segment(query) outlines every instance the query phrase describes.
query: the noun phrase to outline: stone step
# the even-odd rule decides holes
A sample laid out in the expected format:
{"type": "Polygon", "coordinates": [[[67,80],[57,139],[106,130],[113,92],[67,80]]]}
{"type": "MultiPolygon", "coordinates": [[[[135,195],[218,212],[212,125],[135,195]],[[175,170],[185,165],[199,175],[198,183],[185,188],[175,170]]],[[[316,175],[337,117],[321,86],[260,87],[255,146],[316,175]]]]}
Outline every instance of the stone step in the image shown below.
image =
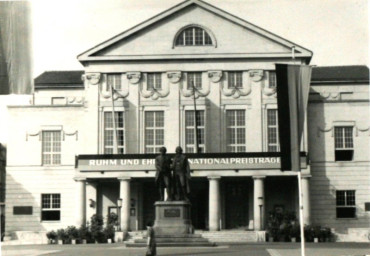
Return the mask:
{"type": "MultiPolygon", "coordinates": [[[[207,241],[208,242],[163,242],[157,243],[157,247],[211,247],[216,245],[207,241]]],[[[139,243],[125,242],[126,247],[146,247],[146,243],[139,243]]]]}
{"type": "MultiPolygon", "coordinates": [[[[208,242],[208,240],[204,238],[188,238],[186,239],[178,237],[169,237],[163,238],[165,237],[159,238],[155,237],[157,243],[177,242],[185,242],[183,241],[190,242],[208,242]]],[[[141,239],[134,239],[133,241],[136,243],[146,243],[147,239],[143,238],[141,239]]]]}

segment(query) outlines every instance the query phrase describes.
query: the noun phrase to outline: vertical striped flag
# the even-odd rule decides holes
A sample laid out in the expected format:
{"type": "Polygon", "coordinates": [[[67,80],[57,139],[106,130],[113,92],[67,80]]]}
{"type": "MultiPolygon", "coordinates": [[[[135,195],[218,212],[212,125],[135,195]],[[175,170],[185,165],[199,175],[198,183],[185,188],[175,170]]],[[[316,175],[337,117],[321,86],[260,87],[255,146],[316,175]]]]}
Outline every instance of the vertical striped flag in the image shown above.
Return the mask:
{"type": "Polygon", "coordinates": [[[276,64],[277,93],[278,113],[279,134],[281,154],[281,169],[298,171],[300,170],[300,145],[302,137],[307,106],[311,76],[311,66],[304,65],[276,64]]]}
{"type": "Polygon", "coordinates": [[[0,1],[0,95],[17,94],[32,94],[33,89],[32,68],[31,20],[31,5],[30,1],[0,1]]]}

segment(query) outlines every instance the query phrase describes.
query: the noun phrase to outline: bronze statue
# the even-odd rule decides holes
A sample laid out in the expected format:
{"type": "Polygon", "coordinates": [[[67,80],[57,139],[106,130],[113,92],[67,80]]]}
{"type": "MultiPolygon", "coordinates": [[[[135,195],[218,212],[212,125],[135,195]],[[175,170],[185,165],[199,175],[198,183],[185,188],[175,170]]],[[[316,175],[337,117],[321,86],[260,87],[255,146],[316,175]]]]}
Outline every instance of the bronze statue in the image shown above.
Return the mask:
{"type": "Polygon", "coordinates": [[[174,186],[175,192],[174,190],[176,200],[184,200],[188,201],[188,195],[190,191],[189,181],[191,177],[190,174],[190,168],[188,160],[186,156],[182,154],[182,149],[179,145],[176,149],[176,154],[173,159],[172,166],[174,182],[174,186]]]}
{"type": "Polygon", "coordinates": [[[172,189],[172,185],[171,164],[171,158],[166,155],[166,148],[161,146],[160,151],[160,155],[156,157],[155,161],[156,171],[155,181],[156,185],[159,190],[160,197],[160,201],[164,201],[164,189],[166,188],[167,193],[168,197],[167,200],[172,200],[172,193],[173,195],[172,189]]]}

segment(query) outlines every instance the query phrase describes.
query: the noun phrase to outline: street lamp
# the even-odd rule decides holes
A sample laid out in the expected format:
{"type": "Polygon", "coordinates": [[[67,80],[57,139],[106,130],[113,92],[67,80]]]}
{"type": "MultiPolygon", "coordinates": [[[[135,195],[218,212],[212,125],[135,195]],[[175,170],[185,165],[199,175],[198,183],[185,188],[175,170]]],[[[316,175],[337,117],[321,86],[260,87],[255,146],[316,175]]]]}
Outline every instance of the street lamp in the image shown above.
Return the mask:
{"type": "Polygon", "coordinates": [[[117,214],[118,212],[117,216],[118,214],[118,231],[121,231],[121,214],[122,200],[120,197],[117,201],[117,206],[118,210],[117,214]]]}
{"type": "Polygon", "coordinates": [[[263,197],[258,197],[258,203],[260,211],[260,229],[263,230],[263,214],[262,216],[263,212],[263,197]]]}

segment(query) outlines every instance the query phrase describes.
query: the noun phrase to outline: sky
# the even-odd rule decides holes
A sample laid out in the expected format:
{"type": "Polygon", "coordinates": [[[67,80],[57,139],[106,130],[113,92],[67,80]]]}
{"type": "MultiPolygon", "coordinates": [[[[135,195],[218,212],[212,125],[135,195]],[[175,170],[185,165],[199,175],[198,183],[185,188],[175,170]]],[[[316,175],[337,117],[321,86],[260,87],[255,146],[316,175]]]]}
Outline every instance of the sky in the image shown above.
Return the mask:
{"type": "MultiPolygon", "coordinates": [[[[367,0],[205,0],[209,3],[234,15],[310,50],[314,53],[311,64],[320,66],[339,65],[368,65],[369,61],[369,9],[367,0]]],[[[82,66],[77,60],[77,55],[155,15],[183,1],[180,0],[67,0],[63,1],[47,0],[32,0],[32,5],[33,61],[33,77],[36,77],[45,71],[56,70],[83,70],[82,66]]]]}

